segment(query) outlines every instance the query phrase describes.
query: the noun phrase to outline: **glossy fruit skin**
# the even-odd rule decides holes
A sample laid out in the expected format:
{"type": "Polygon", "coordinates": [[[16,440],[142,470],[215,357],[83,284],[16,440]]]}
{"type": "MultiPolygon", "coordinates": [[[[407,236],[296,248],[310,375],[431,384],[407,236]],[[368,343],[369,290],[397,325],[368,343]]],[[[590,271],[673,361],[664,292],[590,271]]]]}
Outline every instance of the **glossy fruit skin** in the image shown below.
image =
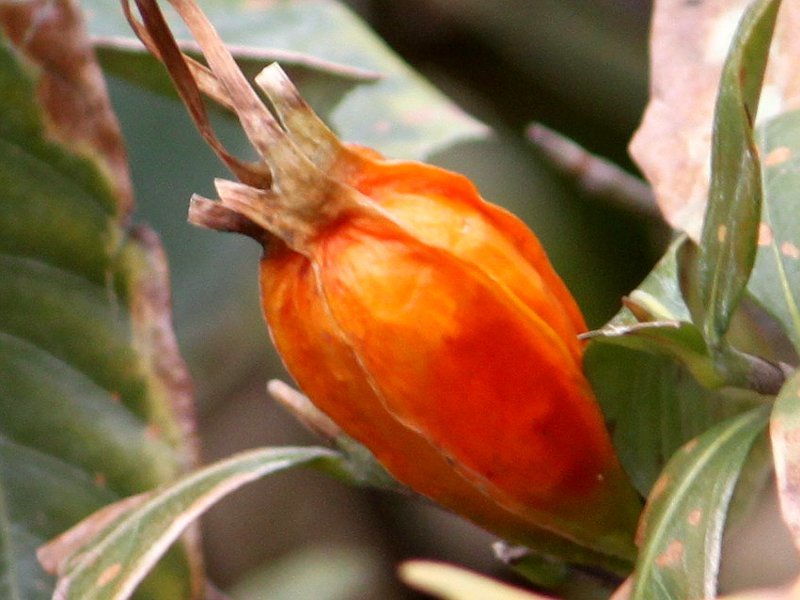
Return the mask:
{"type": "Polygon", "coordinates": [[[524,541],[526,529],[545,529],[573,539],[632,535],[639,503],[621,471],[599,409],[581,368],[583,319],[571,295],[552,268],[536,237],[517,218],[481,199],[473,185],[460,175],[419,163],[384,161],[368,150],[350,147],[328,175],[351,187],[378,205],[388,218],[355,213],[326,224],[301,254],[274,239],[261,263],[263,309],[276,347],[301,389],[349,435],[363,443],[400,482],[508,538],[524,541]]]}
{"type": "Polygon", "coordinates": [[[618,464],[599,408],[581,369],[583,319],[570,294],[552,268],[536,237],[517,218],[483,200],[467,177],[415,162],[387,161],[369,149],[343,144],[305,101],[277,63],[266,67],[255,80],[270,102],[269,109],[247,80],[210,22],[192,1],[172,2],[202,50],[207,65],[183,55],[156,3],[137,0],[141,24],[123,2],[127,18],[142,41],[165,65],[201,134],[239,181],[216,180],[218,201],[194,195],[188,220],[203,227],[246,234],[266,248],[260,271],[263,311],[276,346],[291,374],[313,403],[350,436],[363,443],[399,482],[508,539],[571,559],[587,549],[581,560],[612,557],[613,567],[622,573],[635,555],[633,536],[641,502],[618,464]],[[203,93],[235,113],[258,158],[248,163],[229,153],[214,133],[203,101],[203,93]]]}

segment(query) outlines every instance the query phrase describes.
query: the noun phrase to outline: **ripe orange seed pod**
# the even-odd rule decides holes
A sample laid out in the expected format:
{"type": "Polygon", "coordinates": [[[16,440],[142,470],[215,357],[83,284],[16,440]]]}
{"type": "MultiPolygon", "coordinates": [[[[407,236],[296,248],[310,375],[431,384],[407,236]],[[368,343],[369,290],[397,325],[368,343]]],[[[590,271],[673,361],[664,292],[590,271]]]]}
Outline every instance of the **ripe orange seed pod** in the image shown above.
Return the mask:
{"type": "MultiPolygon", "coordinates": [[[[570,293],[558,277],[533,233],[513,215],[483,200],[467,177],[417,162],[387,161],[371,150],[341,143],[311,110],[277,64],[266,68],[257,79],[278,116],[276,120],[250,89],[209,25],[187,0],[173,2],[206,52],[213,79],[209,83],[198,76],[198,68],[161,41],[158,49],[186,100],[198,86],[236,111],[262,162],[247,166],[220,152],[242,182],[217,181],[218,202],[194,197],[189,220],[204,226],[247,233],[265,245],[261,269],[262,305],[271,336],[288,370],[313,402],[349,435],[365,445],[396,479],[421,494],[512,541],[556,548],[560,539],[625,561],[633,555],[633,533],[641,504],[617,460],[599,408],[582,370],[584,321],[570,293]]],[[[148,29],[158,26],[145,0],[136,0],[148,29]]]]}

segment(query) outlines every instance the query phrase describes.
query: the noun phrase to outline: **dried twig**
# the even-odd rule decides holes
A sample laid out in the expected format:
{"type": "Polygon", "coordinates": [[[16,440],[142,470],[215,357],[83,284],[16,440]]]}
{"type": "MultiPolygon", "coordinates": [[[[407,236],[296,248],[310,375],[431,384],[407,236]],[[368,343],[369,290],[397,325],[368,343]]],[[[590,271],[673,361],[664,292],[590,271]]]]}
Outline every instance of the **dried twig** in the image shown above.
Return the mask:
{"type": "Polygon", "coordinates": [[[591,153],[572,140],[543,125],[536,123],[529,128],[528,137],[542,152],[549,161],[566,174],[576,180],[579,185],[591,195],[605,199],[614,205],[623,209],[647,218],[661,219],[652,191],[644,181],[628,173],[618,166],[608,160],[591,153]]]}

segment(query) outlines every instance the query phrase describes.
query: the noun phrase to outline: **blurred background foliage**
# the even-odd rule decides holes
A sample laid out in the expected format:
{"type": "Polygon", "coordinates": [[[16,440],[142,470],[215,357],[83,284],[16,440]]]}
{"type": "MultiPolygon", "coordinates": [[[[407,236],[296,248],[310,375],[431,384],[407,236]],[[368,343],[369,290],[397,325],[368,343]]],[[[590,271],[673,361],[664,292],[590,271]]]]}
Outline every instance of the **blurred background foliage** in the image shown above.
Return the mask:
{"type": "MultiPolygon", "coordinates": [[[[399,55],[468,112],[489,125],[495,133],[490,139],[464,142],[436,153],[429,161],[463,172],[475,181],[486,198],[517,213],[535,230],[584,310],[591,327],[600,326],[618,310],[621,297],[636,286],[664,250],[669,234],[663,224],[623,211],[586,194],[569,178],[550,165],[525,136],[531,122],[541,122],[567,135],[592,151],[631,169],[625,148],[645,106],[647,94],[647,30],[651,2],[646,0],[350,0],[349,4],[399,55]]],[[[249,447],[313,442],[312,438],[266,396],[267,379],[286,376],[270,344],[260,315],[257,281],[258,246],[248,240],[196,229],[185,223],[190,193],[212,195],[212,178],[227,173],[198,136],[180,104],[111,75],[109,88],[128,143],[138,205],[137,219],[151,224],[160,234],[170,257],[177,333],[195,381],[200,406],[203,459],[208,462],[249,447]]],[[[314,473],[296,471],[253,484],[215,508],[203,522],[209,575],[235,598],[412,598],[394,579],[395,564],[407,557],[443,558],[486,572],[502,571],[490,552],[491,537],[448,514],[385,494],[351,489],[314,473]]],[[[246,147],[232,120],[219,118],[220,133],[234,149],[246,147]]],[[[203,6],[223,5],[226,0],[207,0],[203,6]]],[[[253,0],[249,4],[274,4],[274,0],[253,0]]]]}

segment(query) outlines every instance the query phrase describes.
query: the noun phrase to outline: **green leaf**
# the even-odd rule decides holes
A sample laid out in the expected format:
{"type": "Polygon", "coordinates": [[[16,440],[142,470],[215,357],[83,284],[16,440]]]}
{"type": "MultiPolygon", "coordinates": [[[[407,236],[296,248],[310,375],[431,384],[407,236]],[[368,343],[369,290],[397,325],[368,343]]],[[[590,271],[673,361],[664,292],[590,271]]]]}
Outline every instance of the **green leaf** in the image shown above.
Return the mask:
{"type": "Polygon", "coordinates": [[[698,383],[685,367],[667,356],[612,344],[592,342],[585,355],[585,369],[609,425],[617,452],[624,467],[639,492],[646,497],[660,473],[669,459],[678,448],[722,420],[750,409],[760,401],[758,396],[727,389],[720,391],[709,390],[698,383]]]}
{"type": "Polygon", "coordinates": [[[51,599],[54,581],[41,568],[36,559],[36,549],[44,541],[59,534],[69,524],[75,523],[90,511],[116,499],[114,494],[97,486],[85,471],[26,445],[18,444],[3,436],[0,441],[0,554],[3,558],[0,562],[0,595],[4,598],[33,599],[51,599]]]}
{"type": "MultiPolygon", "coordinates": [[[[340,3],[329,0],[311,0],[264,3],[256,10],[243,0],[204,3],[204,9],[226,43],[241,47],[239,53],[285,55],[289,64],[306,63],[297,83],[306,98],[343,138],[375,148],[391,157],[423,159],[460,141],[487,137],[488,129],[459,109],[442,94],[412,70],[351,12],[340,3]]],[[[116,4],[98,0],[84,2],[92,34],[107,39],[112,36],[132,39],[132,33],[116,4]]],[[[155,64],[142,62],[142,69],[127,73],[139,81],[152,78],[147,73],[155,64]]],[[[183,25],[171,20],[177,37],[189,38],[183,25]]],[[[123,52],[125,48],[118,45],[114,52],[123,52]]]]}
{"type": "MultiPolygon", "coordinates": [[[[108,103],[97,83],[100,71],[85,57],[88,45],[68,4],[14,3],[2,11],[0,34],[0,186],[3,190],[0,218],[0,471],[0,553],[0,596],[6,598],[51,598],[53,582],[37,562],[35,548],[105,504],[172,479],[193,460],[190,435],[193,425],[187,372],[176,350],[170,327],[165,267],[157,242],[149,232],[129,227],[130,193],[123,150],[108,103]]],[[[154,575],[147,592],[151,598],[187,597],[195,571],[196,548],[186,544],[170,554],[154,575]]]]}
{"type": "Polygon", "coordinates": [[[705,338],[713,348],[720,347],[734,312],[740,301],[754,264],[761,207],[761,172],[753,135],[753,125],[756,115],[763,77],[780,0],[759,0],[748,8],[741,20],[723,69],[714,117],[709,201],[702,232],[699,281],[703,315],[695,315],[695,322],[702,327],[705,338]]]}
{"type": "Polygon", "coordinates": [[[685,236],[680,236],[668,249],[663,257],[641,284],[624,300],[625,307],[601,329],[591,332],[585,336],[600,343],[608,343],[671,357],[685,365],[697,380],[709,388],[719,387],[723,382],[712,356],[699,328],[690,322],[690,314],[682,295],[679,273],[678,257],[684,245],[689,243],[685,236]]]}
{"type": "MultiPolygon", "coordinates": [[[[95,530],[92,517],[77,526],[76,530],[65,535],[65,540],[87,529],[90,534],[73,553],[64,557],[59,567],[60,579],[55,593],[65,600],[121,600],[128,599],[137,585],[184,529],[215,503],[242,486],[259,478],[296,466],[315,462],[322,466],[336,468],[339,455],[325,448],[264,448],[241,453],[197,471],[144,497],[135,498],[108,522],[95,530]]],[[[42,551],[47,556],[51,550],[60,555],[57,539],[53,546],[42,551]]]]}
{"type": "Polygon", "coordinates": [[[690,312],[685,302],[681,288],[679,261],[678,256],[685,244],[689,243],[685,235],[681,235],[668,247],[661,259],[637,288],[629,294],[629,299],[644,310],[647,314],[647,319],[641,319],[629,310],[624,310],[613,319],[611,323],[618,326],[623,326],[646,320],[674,321],[689,322],[691,318],[690,312]]]}
{"type": "Polygon", "coordinates": [[[800,249],[797,233],[800,229],[800,216],[796,208],[797,189],[800,184],[800,111],[792,111],[773,118],[758,128],[759,144],[763,158],[764,197],[757,256],[749,287],[752,294],[780,321],[796,350],[800,351],[800,249]]]}
{"type": "Polygon", "coordinates": [[[800,490],[797,481],[800,470],[800,372],[797,372],[786,384],[776,400],[770,423],[770,432],[780,504],[783,517],[790,531],[796,547],[800,550],[800,490]]]}
{"type": "MultiPolygon", "coordinates": [[[[679,265],[689,240],[681,235],[670,247],[648,276],[626,299],[625,306],[608,324],[588,336],[592,341],[585,354],[584,367],[609,424],[620,459],[640,493],[646,496],[668,460],[678,448],[720,421],[750,409],[762,401],[758,395],[747,391],[721,387],[723,380],[698,327],[689,322],[690,312],[683,297],[681,277],[686,275],[679,265]]],[[[743,331],[743,337],[753,337],[754,326],[738,317],[737,328],[743,331]]]]}
{"type": "Polygon", "coordinates": [[[761,407],[723,422],[687,444],[672,458],[654,487],[640,525],[641,549],[634,576],[631,599],[670,600],[677,598],[715,598],[722,536],[731,499],[741,472],[757,439],[764,431],[768,416],[767,407],[761,407]]]}
{"type": "MultiPolygon", "coordinates": [[[[302,87],[305,97],[316,106],[321,114],[327,116],[341,101],[343,97],[358,85],[375,83],[381,79],[380,73],[337,63],[294,51],[280,50],[260,45],[245,45],[234,42],[251,24],[251,20],[242,15],[240,25],[225,34],[230,37],[231,50],[242,70],[251,81],[266,66],[274,62],[280,62],[296,84],[302,87]]],[[[98,15],[93,11],[90,15],[98,32],[94,39],[98,59],[106,74],[129,82],[138,89],[177,99],[174,85],[159,61],[132,37],[131,29],[123,18],[118,6],[112,3],[103,3],[102,8],[106,14],[98,15]]],[[[201,59],[201,54],[194,42],[183,42],[185,51],[195,59],[201,59]]],[[[221,107],[213,106],[212,111],[227,114],[221,107]]]]}

